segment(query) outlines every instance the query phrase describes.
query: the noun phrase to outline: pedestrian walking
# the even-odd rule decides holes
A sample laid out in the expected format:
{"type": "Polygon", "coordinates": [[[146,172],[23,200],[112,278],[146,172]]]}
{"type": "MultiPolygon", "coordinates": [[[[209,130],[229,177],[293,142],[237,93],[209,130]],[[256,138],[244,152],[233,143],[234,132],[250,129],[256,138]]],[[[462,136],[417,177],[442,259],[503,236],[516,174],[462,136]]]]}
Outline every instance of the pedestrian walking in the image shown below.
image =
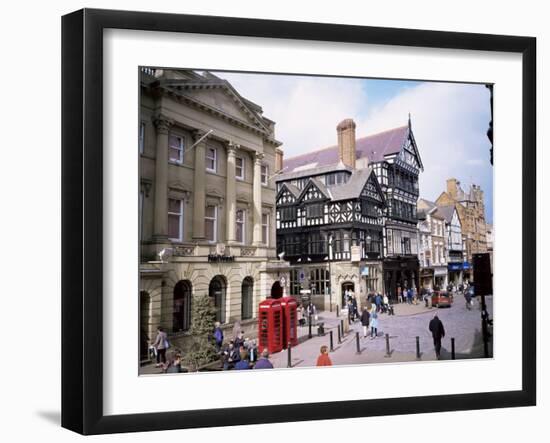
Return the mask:
{"type": "Polygon", "coordinates": [[[156,350],[156,354],[157,362],[156,367],[162,367],[166,362],[166,351],[170,346],[168,339],[167,334],[162,327],[157,327],[157,335],[155,341],[153,345],[156,350]]]}
{"type": "Polygon", "coordinates": [[[439,361],[441,352],[441,339],[445,336],[445,332],[443,324],[439,318],[436,311],[433,317],[429,324],[429,329],[432,334],[434,345],[436,356],[439,361]]]}
{"type": "Polygon", "coordinates": [[[346,306],[347,307],[348,315],[348,323],[351,324],[353,320],[353,307],[351,298],[352,297],[348,298],[346,306]]]}
{"type": "Polygon", "coordinates": [[[389,309],[389,300],[387,294],[384,294],[383,298],[383,302],[384,312],[386,312],[387,313],[389,309]]]}
{"type": "Polygon", "coordinates": [[[466,291],[465,293],[464,291],[464,296],[466,304],[466,308],[469,310],[471,310],[471,304],[472,306],[471,299],[471,295],[470,291],[466,291]]]}
{"type": "Polygon", "coordinates": [[[370,315],[371,338],[372,339],[376,338],[378,333],[378,313],[376,308],[373,308],[373,309],[370,315]]]}
{"type": "Polygon", "coordinates": [[[379,293],[377,293],[375,297],[375,301],[376,309],[377,312],[380,312],[381,308],[382,299],[379,293]]]}
{"type": "Polygon", "coordinates": [[[224,337],[220,322],[215,322],[214,337],[216,349],[217,353],[221,352],[224,337]]]}
{"type": "Polygon", "coordinates": [[[320,354],[318,357],[317,361],[316,366],[332,366],[332,362],[328,354],[328,348],[326,345],[322,345],[320,349],[320,354]]]}
{"type": "Polygon", "coordinates": [[[352,293],[352,301],[353,317],[354,322],[358,317],[358,307],[357,300],[355,294],[352,293]]]}
{"type": "Polygon", "coordinates": [[[360,318],[363,330],[363,336],[365,339],[368,335],[369,322],[370,318],[370,314],[367,308],[368,307],[365,307],[362,312],[361,318],[360,318]]]}
{"type": "Polygon", "coordinates": [[[256,363],[254,367],[254,369],[273,369],[273,364],[269,361],[268,356],[269,358],[269,353],[267,349],[263,349],[261,356],[256,363]]]}
{"type": "Polygon", "coordinates": [[[298,307],[297,312],[297,321],[299,326],[301,327],[305,325],[304,310],[304,308],[302,304],[301,303],[298,307]]]}

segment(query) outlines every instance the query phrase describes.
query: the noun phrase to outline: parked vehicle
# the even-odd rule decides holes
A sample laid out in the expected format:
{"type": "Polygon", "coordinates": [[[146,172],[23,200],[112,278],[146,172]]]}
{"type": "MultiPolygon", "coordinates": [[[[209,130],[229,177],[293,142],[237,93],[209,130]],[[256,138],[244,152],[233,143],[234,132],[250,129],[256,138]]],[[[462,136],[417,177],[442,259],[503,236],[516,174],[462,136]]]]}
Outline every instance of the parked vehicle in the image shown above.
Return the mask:
{"type": "Polygon", "coordinates": [[[445,291],[435,291],[432,296],[432,306],[439,307],[451,307],[453,300],[451,294],[445,291]]]}

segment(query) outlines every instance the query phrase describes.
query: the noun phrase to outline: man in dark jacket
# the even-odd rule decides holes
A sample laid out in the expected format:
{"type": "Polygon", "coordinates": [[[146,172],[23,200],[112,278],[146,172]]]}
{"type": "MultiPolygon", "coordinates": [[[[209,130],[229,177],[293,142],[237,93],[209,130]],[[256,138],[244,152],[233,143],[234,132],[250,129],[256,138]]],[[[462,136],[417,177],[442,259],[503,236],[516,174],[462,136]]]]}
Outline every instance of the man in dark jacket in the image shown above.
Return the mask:
{"type": "Polygon", "coordinates": [[[429,330],[431,331],[434,343],[435,350],[436,356],[438,360],[440,359],[441,345],[441,339],[445,336],[445,332],[443,324],[439,318],[438,318],[437,311],[429,324],[429,330]]]}
{"type": "Polygon", "coordinates": [[[368,311],[367,307],[365,306],[363,310],[360,318],[363,329],[363,334],[365,339],[366,338],[368,334],[368,330],[369,324],[370,314],[368,311]]]}

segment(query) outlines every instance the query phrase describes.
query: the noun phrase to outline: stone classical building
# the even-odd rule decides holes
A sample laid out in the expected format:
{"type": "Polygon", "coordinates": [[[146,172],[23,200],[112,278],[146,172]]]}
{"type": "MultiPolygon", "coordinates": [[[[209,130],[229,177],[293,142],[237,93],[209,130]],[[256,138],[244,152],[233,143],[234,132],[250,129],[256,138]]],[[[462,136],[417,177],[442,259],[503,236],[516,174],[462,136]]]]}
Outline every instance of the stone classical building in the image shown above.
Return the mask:
{"type": "Polygon", "coordinates": [[[215,306],[218,320],[228,326],[236,321],[253,324],[259,302],[270,295],[281,296],[284,291],[280,283],[288,272],[285,264],[277,259],[274,217],[276,189],[272,176],[276,170],[276,157],[281,143],[274,138],[275,123],[264,116],[261,107],[243,97],[226,81],[208,72],[199,73],[187,70],[142,69],[139,126],[140,184],[140,230],[141,252],[140,275],[140,311],[142,342],[153,338],[157,326],[163,326],[172,336],[172,340],[184,339],[191,324],[191,312],[194,296],[209,295],[215,306]]]}
{"type": "Polygon", "coordinates": [[[454,178],[447,179],[447,190],[440,195],[436,201],[436,204],[442,206],[449,206],[454,205],[458,213],[460,219],[464,244],[464,248],[466,260],[464,262],[464,279],[471,279],[473,275],[471,267],[472,258],[472,254],[477,253],[483,253],[487,252],[487,241],[484,198],[484,193],[478,185],[472,184],[469,192],[465,192],[460,186],[460,182],[454,178]]]}
{"type": "MultiPolygon", "coordinates": [[[[418,196],[418,174],[423,168],[410,123],[403,126],[366,137],[357,139],[355,132],[356,126],[352,119],[346,119],[337,126],[337,145],[311,152],[284,160],[285,173],[278,177],[278,223],[303,216],[306,223],[309,217],[318,218],[306,231],[313,234],[317,230],[319,244],[324,244],[324,256],[320,260],[336,268],[323,277],[335,292],[334,297],[341,302],[342,291],[352,287],[356,294],[372,290],[386,293],[394,299],[402,287],[419,287],[419,273],[416,204],[418,196]],[[308,213],[307,204],[303,200],[309,187],[315,187],[323,206],[319,207],[319,213],[308,213]],[[329,243],[338,249],[340,256],[328,254],[329,243]],[[287,201],[296,208],[286,212],[285,206],[287,201]],[[384,203],[382,213],[376,202],[384,203]],[[371,203],[363,203],[362,198],[370,199],[371,203]]],[[[278,248],[287,255],[289,246],[278,241],[286,242],[291,229],[297,230],[292,235],[306,232],[303,224],[289,226],[277,225],[278,248]]],[[[295,274],[310,262],[305,255],[299,265],[295,259],[295,274]]],[[[298,289],[302,282],[291,276],[291,287],[298,289]]]]}

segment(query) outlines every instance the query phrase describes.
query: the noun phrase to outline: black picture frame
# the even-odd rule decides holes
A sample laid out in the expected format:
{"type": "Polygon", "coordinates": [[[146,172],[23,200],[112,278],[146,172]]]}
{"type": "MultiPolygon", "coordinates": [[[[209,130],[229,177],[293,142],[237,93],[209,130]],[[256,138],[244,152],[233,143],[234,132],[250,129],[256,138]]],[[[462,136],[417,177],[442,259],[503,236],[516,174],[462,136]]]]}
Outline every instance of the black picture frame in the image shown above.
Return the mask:
{"type": "Polygon", "coordinates": [[[526,406],[536,405],[536,95],[536,38],[525,37],[309,23],[158,13],[83,9],[62,17],[62,426],[82,434],[96,434],[341,418],[526,406]],[[102,276],[103,134],[102,114],[103,74],[103,31],[107,28],[309,40],[518,53],[522,55],[522,180],[523,190],[522,219],[522,389],[514,391],[282,405],[106,416],[103,412],[102,276]]]}

